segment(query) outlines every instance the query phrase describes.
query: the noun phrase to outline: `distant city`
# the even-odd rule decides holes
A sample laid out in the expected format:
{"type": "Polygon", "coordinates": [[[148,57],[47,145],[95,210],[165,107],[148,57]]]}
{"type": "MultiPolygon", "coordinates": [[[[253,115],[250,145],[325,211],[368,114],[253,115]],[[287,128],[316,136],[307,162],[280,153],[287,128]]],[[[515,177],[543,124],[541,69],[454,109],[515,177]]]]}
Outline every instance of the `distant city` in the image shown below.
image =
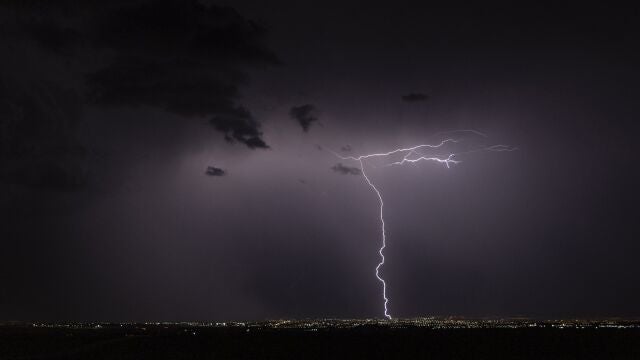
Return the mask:
{"type": "Polygon", "coordinates": [[[235,321],[223,322],[127,322],[123,323],[95,322],[36,323],[16,322],[0,323],[0,359],[143,359],[207,359],[212,358],[235,359],[295,359],[380,358],[384,353],[384,358],[477,359],[640,359],[640,319],[564,319],[544,320],[521,318],[489,319],[470,319],[458,317],[423,317],[407,319],[281,319],[252,322],[235,321]]]}
{"type": "Polygon", "coordinates": [[[149,328],[165,328],[186,327],[196,329],[200,327],[207,328],[245,329],[247,332],[252,331],[287,329],[314,331],[338,329],[374,328],[389,329],[409,329],[414,328],[435,329],[517,329],[525,328],[572,329],[604,329],[608,328],[629,329],[640,329],[640,319],[604,319],[600,320],[584,319],[537,320],[524,318],[484,319],[472,319],[452,317],[445,318],[435,317],[422,317],[418,318],[396,319],[391,320],[381,319],[309,319],[289,320],[283,319],[252,322],[233,321],[225,322],[147,322],[139,323],[135,322],[121,323],[92,322],[46,323],[7,323],[3,325],[27,325],[38,328],[61,328],[84,329],[119,328],[126,328],[144,331],[149,328]]]}

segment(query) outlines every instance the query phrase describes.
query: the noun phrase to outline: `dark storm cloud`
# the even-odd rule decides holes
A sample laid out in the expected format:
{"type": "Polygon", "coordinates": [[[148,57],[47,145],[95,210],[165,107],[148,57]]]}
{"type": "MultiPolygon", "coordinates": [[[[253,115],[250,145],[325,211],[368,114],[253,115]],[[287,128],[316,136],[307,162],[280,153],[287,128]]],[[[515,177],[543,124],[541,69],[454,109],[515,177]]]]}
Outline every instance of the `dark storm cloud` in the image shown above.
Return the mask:
{"type": "Polygon", "coordinates": [[[212,166],[208,166],[206,170],[205,174],[209,176],[222,176],[226,175],[226,171],[220,168],[219,168],[212,166]]]}
{"type": "Polygon", "coordinates": [[[38,187],[65,190],[77,189],[85,184],[88,161],[86,148],[78,141],[75,129],[79,119],[80,111],[75,93],[51,83],[29,82],[23,80],[21,84],[6,77],[0,77],[0,162],[4,165],[0,166],[0,181],[38,187]]]}
{"type": "Polygon", "coordinates": [[[421,93],[409,93],[411,94],[404,95],[401,97],[403,101],[408,102],[420,102],[428,100],[428,95],[421,93]]]}
{"type": "Polygon", "coordinates": [[[311,104],[304,104],[306,105],[295,106],[290,109],[290,117],[296,120],[300,125],[305,132],[308,131],[312,123],[317,121],[318,119],[315,114],[316,108],[311,104]]]}
{"type": "Polygon", "coordinates": [[[268,146],[261,137],[262,133],[258,130],[260,125],[246,109],[241,107],[231,109],[226,114],[217,115],[210,119],[210,124],[217,130],[225,134],[225,139],[230,142],[237,141],[243,143],[251,149],[262,148],[268,148],[268,146]]]}
{"type": "Polygon", "coordinates": [[[352,147],[351,146],[347,144],[348,145],[345,145],[341,147],[341,151],[346,152],[350,152],[352,151],[352,147]]]}
{"type": "Polygon", "coordinates": [[[59,26],[50,23],[48,24],[35,24],[27,29],[26,33],[32,37],[40,46],[49,51],[58,55],[65,56],[72,55],[79,46],[82,39],[81,33],[77,30],[69,27],[59,26]]]}
{"type": "Polygon", "coordinates": [[[244,18],[232,8],[205,4],[199,1],[160,0],[156,1],[75,2],[62,0],[54,5],[47,1],[13,2],[0,4],[0,19],[4,21],[1,38],[3,54],[11,52],[13,57],[0,63],[0,112],[4,115],[0,119],[1,156],[4,166],[0,173],[0,180],[23,184],[61,188],[76,187],[86,181],[87,150],[78,133],[84,105],[98,105],[104,107],[152,107],[187,118],[207,117],[215,130],[223,133],[226,140],[241,143],[252,149],[269,148],[262,137],[260,122],[244,107],[238,104],[240,89],[247,81],[246,67],[278,64],[278,60],[264,45],[265,29],[244,18]],[[57,63],[56,68],[47,69],[49,63],[57,63]]]}
{"type": "Polygon", "coordinates": [[[235,103],[239,92],[237,87],[245,82],[246,76],[240,65],[277,64],[277,58],[262,45],[265,30],[254,23],[243,18],[234,9],[215,6],[206,6],[197,1],[166,0],[141,3],[114,11],[97,31],[96,45],[115,50],[117,59],[111,65],[89,76],[95,99],[98,103],[130,106],[147,105],[156,107],[184,116],[212,116],[210,123],[216,129],[224,133],[226,139],[240,142],[251,148],[267,148],[260,131],[260,123],[244,108],[235,103]]]}
{"type": "Polygon", "coordinates": [[[361,175],[362,173],[361,169],[360,169],[356,167],[351,167],[341,164],[343,163],[339,163],[330,168],[335,172],[344,175],[361,175]]]}
{"type": "Polygon", "coordinates": [[[152,59],[121,57],[107,67],[87,76],[88,83],[90,87],[90,100],[102,105],[135,107],[145,105],[160,108],[169,112],[185,116],[205,116],[214,113],[227,112],[235,107],[233,100],[238,94],[237,84],[218,79],[211,75],[203,68],[178,62],[170,62],[166,64],[160,64],[152,59]]]}

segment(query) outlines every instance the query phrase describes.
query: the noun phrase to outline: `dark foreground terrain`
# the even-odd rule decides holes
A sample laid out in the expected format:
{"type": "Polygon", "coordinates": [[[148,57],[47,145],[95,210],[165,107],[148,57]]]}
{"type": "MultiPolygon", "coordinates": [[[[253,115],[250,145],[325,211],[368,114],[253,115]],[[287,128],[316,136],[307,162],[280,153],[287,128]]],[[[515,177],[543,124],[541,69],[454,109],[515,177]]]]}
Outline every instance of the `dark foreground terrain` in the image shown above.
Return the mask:
{"type": "Polygon", "coordinates": [[[640,325],[636,322],[603,321],[599,322],[571,321],[536,322],[528,320],[459,320],[430,318],[394,321],[362,320],[330,320],[274,321],[258,323],[170,323],[114,324],[97,323],[83,324],[0,324],[0,359],[263,359],[408,358],[451,359],[640,359],[640,325]]]}

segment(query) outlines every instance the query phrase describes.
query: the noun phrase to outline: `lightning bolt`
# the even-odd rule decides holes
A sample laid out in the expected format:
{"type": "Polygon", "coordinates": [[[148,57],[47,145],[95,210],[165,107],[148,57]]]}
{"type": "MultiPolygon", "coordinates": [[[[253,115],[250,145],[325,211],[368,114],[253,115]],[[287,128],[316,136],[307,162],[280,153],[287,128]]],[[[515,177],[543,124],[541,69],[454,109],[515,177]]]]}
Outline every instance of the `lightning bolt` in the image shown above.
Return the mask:
{"type": "MultiPolygon", "coordinates": [[[[387,296],[387,285],[385,280],[380,274],[381,269],[385,263],[384,249],[386,248],[386,236],[384,216],[384,203],[382,195],[379,190],[370,179],[366,172],[364,160],[379,157],[386,157],[398,154],[403,154],[402,159],[388,164],[385,166],[412,164],[424,161],[429,161],[442,164],[448,168],[452,165],[458,164],[462,161],[454,159],[457,155],[485,151],[497,152],[510,151],[514,151],[518,148],[505,145],[493,145],[473,149],[456,153],[449,153],[445,156],[427,156],[422,153],[423,150],[438,149],[448,144],[460,143],[459,139],[447,138],[436,144],[422,144],[405,148],[400,148],[381,153],[375,153],[357,156],[342,156],[335,152],[331,151],[334,155],[343,160],[352,160],[360,163],[362,174],[367,183],[377,195],[379,202],[379,217],[381,225],[382,244],[378,251],[380,256],[380,260],[375,269],[376,278],[381,282],[383,290],[382,295],[384,302],[384,316],[391,321],[392,317],[388,309],[389,298],[387,296]]],[[[462,132],[469,132],[486,138],[486,135],[474,130],[455,130],[447,133],[462,132]]]]}
{"type": "Polygon", "coordinates": [[[386,247],[386,237],[384,217],[383,214],[384,202],[380,192],[371,181],[366,174],[364,164],[361,158],[359,161],[361,165],[362,173],[366,181],[369,185],[375,192],[379,200],[380,207],[380,216],[382,239],[382,244],[378,252],[381,258],[380,262],[378,264],[375,269],[375,274],[377,279],[382,283],[383,287],[384,312],[384,316],[389,319],[392,319],[388,312],[388,300],[386,293],[386,283],[384,279],[380,276],[380,268],[384,265],[385,261],[384,253],[383,252],[386,247]]]}

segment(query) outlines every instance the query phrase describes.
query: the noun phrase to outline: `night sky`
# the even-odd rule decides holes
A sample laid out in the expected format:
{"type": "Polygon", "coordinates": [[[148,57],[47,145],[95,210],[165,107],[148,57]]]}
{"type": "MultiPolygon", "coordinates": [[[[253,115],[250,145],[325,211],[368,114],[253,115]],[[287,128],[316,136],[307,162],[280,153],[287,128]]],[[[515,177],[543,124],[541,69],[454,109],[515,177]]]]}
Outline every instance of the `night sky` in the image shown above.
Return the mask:
{"type": "Polygon", "coordinates": [[[639,189],[640,9],[607,5],[545,6],[536,4],[504,6],[395,1],[386,3],[335,1],[199,1],[195,0],[73,1],[2,1],[0,20],[0,320],[138,320],[227,320],[320,317],[382,317],[381,286],[374,274],[381,239],[377,197],[361,175],[358,162],[338,159],[332,152],[352,156],[442,140],[444,131],[471,129],[487,134],[488,138],[453,132],[472,144],[505,144],[519,148],[517,152],[473,152],[451,167],[425,162],[393,168],[372,163],[365,169],[384,195],[388,238],[383,275],[387,281],[391,315],[398,317],[439,315],[561,317],[640,316],[640,274],[639,189]]]}

